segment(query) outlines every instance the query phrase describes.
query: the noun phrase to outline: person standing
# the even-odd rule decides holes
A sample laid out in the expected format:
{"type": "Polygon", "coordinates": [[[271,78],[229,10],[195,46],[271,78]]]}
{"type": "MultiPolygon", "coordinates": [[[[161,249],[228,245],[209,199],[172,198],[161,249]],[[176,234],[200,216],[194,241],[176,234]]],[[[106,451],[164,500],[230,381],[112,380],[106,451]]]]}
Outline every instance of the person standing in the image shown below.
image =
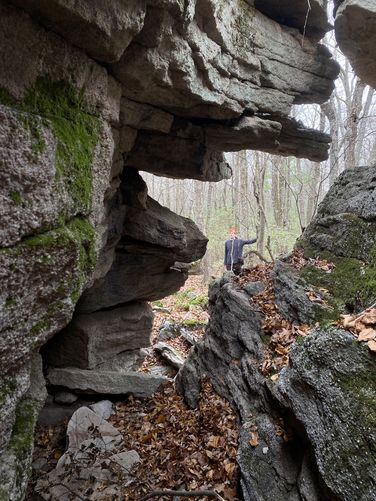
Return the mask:
{"type": "Polygon", "coordinates": [[[236,228],[230,228],[230,237],[225,243],[225,254],[224,261],[225,269],[229,271],[233,271],[237,276],[240,273],[243,262],[243,249],[244,245],[254,244],[257,240],[256,238],[248,240],[239,239],[236,232],[236,228]]]}

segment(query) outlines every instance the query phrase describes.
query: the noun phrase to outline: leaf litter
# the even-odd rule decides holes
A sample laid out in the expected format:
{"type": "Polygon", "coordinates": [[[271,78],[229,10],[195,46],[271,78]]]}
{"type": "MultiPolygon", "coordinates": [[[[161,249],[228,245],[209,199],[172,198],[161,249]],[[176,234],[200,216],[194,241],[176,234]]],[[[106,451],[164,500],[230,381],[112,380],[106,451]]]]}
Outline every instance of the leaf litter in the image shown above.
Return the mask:
{"type": "Polygon", "coordinates": [[[262,325],[263,332],[268,337],[268,341],[264,351],[264,359],[261,365],[261,371],[265,376],[269,376],[272,381],[277,381],[279,371],[289,363],[289,353],[292,346],[299,336],[303,338],[307,336],[311,328],[308,324],[297,324],[284,318],[279,311],[276,301],[271,273],[275,263],[260,263],[250,270],[244,270],[241,276],[235,277],[234,281],[238,286],[242,288],[249,282],[262,282],[266,288],[259,294],[255,295],[250,298],[250,303],[255,304],[264,317],[262,325]]]}
{"type": "MultiPolygon", "coordinates": [[[[176,392],[172,382],[166,384],[150,399],[138,399],[131,397],[115,404],[115,411],[109,420],[123,435],[123,440],[116,453],[135,449],[141,458],[141,462],[133,473],[134,478],[131,484],[127,486],[123,478],[124,472],[115,470],[113,464],[107,465],[116,480],[115,491],[121,493],[107,499],[114,501],[135,501],[150,492],[163,489],[204,490],[214,490],[227,501],[237,501],[238,469],[236,458],[238,435],[235,414],[229,403],[217,395],[208,381],[203,381],[198,408],[193,410],[188,408],[181,397],[176,392]]],[[[152,336],[152,346],[157,341],[161,325],[166,319],[178,323],[186,323],[188,328],[198,338],[203,336],[208,317],[205,305],[201,306],[194,305],[188,309],[179,303],[179,296],[174,295],[162,300],[155,309],[155,317],[152,336]]],[[[44,458],[48,461],[42,471],[34,471],[29,493],[34,495],[33,488],[38,478],[48,474],[56,465],[57,461],[64,452],[66,423],[55,427],[38,427],[35,444],[34,460],[44,458]]],[[[198,296],[207,295],[207,288],[200,277],[190,276],[182,291],[198,296]]],[[[185,357],[189,354],[190,347],[184,339],[175,338],[167,341],[185,357]]],[[[154,351],[146,360],[142,369],[147,372],[153,365],[164,365],[163,361],[154,351]]],[[[93,451],[93,461],[102,460],[98,453],[93,451]]],[[[109,486],[103,483],[103,492],[109,486]]],[[[167,497],[162,497],[161,500],[172,501],[167,497]]],[[[80,469],[77,464],[77,475],[80,469]]]]}
{"type": "Polygon", "coordinates": [[[132,487],[132,492],[124,492],[124,500],[133,501],[152,491],[164,489],[213,490],[229,501],[237,499],[236,490],[238,479],[238,471],[236,461],[236,454],[238,437],[235,414],[229,403],[217,395],[208,381],[203,381],[201,393],[197,409],[189,409],[170,383],[165,386],[150,399],[142,400],[130,397],[128,401],[116,404],[116,411],[110,421],[122,434],[127,448],[137,450],[142,460],[136,474],[136,479],[132,487]]]}
{"type": "Polygon", "coordinates": [[[374,305],[359,314],[347,315],[342,315],[337,325],[341,326],[353,334],[359,342],[366,342],[371,352],[376,352],[376,309],[374,305]]]}

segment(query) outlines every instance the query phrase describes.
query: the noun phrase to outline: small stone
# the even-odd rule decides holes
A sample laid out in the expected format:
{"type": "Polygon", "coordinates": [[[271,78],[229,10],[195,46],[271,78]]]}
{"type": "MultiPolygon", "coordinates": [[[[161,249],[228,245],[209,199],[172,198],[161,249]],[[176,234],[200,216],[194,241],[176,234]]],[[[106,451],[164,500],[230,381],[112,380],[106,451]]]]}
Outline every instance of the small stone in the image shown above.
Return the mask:
{"type": "Polygon", "coordinates": [[[66,391],[60,391],[55,394],[54,398],[54,402],[58,404],[68,405],[72,404],[78,400],[78,396],[73,393],[66,391]]]}
{"type": "Polygon", "coordinates": [[[37,458],[32,464],[32,468],[35,470],[42,470],[47,463],[47,459],[43,457],[39,458],[37,458]]]}
{"type": "Polygon", "coordinates": [[[100,437],[104,447],[107,451],[116,445],[121,441],[121,435],[117,429],[113,427],[110,423],[104,420],[93,411],[87,407],[80,407],[73,415],[68,424],[67,433],[69,440],[69,450],[78,450],[84,442],[94,438],[94,429],[96,436],[100,437]]]}
{"type": "Polygon", "coordinates": [[[103,401],[98,402],[89,406],[95,413],[103,419],[108,419],[113,413],[113,405],[111,401],[107,400],[103,400],[103,401]]]}
{"type": "Polygon", "coordinates": [[[171,365],[177,369],[180,369],[184,363],[184,359],[182,355],[176,350],[171,346],[165,343],[160,342],[155,345],[154,349],[171,365]]]}
{"type": "Polygon", "coordinates": [[[262,452],[264,453],[262,454],[267,454],[269,450],[269,448],[267,447],[263,447],[262,452]]]}
{"type": "Polygon", "coordinates": [[[251,296],[253,296],[261,293],[265,290],[265,286],[262,282],[258,281],[259,282],[250,282],[245,285],[244,286],[244,290],[251,296]]]}
{"type": "Polygon", "coordinates": [[[115,462],[121,466],[128,474],[133,468],[133,467],[141,461],[141,459],[139,455],[135,450],[130,450],[132,451],[128,451],[116,454],[110,457],[110,460],[115,462]]]}

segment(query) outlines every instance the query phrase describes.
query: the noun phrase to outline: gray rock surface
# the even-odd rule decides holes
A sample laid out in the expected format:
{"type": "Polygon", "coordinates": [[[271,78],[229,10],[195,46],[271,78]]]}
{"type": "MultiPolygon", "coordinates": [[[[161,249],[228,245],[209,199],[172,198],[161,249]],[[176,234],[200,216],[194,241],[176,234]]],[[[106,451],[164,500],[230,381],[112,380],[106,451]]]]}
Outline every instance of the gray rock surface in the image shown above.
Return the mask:
{"type": "Polygon", "coordinates": [[[166,134],[170,132],[174,120],[174,116],[158,108],[124,98],[121,99],[120,117],[122,125],[128,126],[134,129],[158,131],[166,134]]]}
{"type": "Polygon", "coordinates": [[[173,264],[160,257],[146,254],[139,254],[140,246],[130,246],[131,253],[118,251],[111,269],[104,278],[97,281],[81,298],[77,307],[79,312],[91,312],[137,300],[144,301],[155,301],[171,294],[180,289],[184,284],[188,274],[183,271],[172,269],[173,264]]]}
{"type": "MultiPolygon", "coordinates": [[[[17,501],[25,496],[31,470],[32,457],[34,442],[34,430],[39,412],[43,406],[47,395],[42,370],[42,360],[39,354],[36,354],[32,357],[29,377],[30,386],[25,394],[18,401],[13,416],[5,416],[5,421],[12,426],[10,439],[2,434],[2,440],[6,440],[6,449],[2,441],[2,449],[0,453],[0,497],[10,501],[17,501]]],[[[12,399],[16,397],[16,391],[20,391],[15,379],[14,384],[16,385],[12,399]]],[[[2,415],[1,420],[3,424],[4,415],[2,415]]]]}
{"type": "Polygon", "coordinates": [[[128,0],[125,9],[122,0],[117,0],[109,2],[102,2],[98,0],[91,0],[89,9],[86,0],[73,1],[69,0],[30,0],[26,3],[20,0],[12,0],[12,3],[29,12],[48,28],[60,34],[72,44],[81,48],[88,53],[95,59],[107,62],[113,62],[119,59],[132,40],[142,28],[145,15],[145,2],[137,0],[128,0]]]}
{"type": "Polygon", "coordinates": [[[321,99],[323,94],[332,92],[330,80],[337,72],[337,67],[329,61],[325,52],[317,49],[307,39],[303,49],[297,32],[293,34],[242,1],[235,0],[230,2],[198,1],[194,10],[185,13],[185,20],[182,12],[174,13],[166,9],[148,8],[144,27],[139,38],[139,44],[132,45],[118,63],[112,66],[115,76],[124,83],[127,97],[170,109],[179,114],[224,119],[240,116],[244,110],[251,112],[269,113],[277,110],[286,115],[293,101],[300,102],[321,99]],[[164,47],[171,47],[171,40],[174,48],[170,54],[164,47]],[[211,18],[211,23],[203,23],[203,18],[211,18]],[[226,56],[220,55],[225,46],[226,56]],[[202,73],[206,76],[206,80],[199,77],[202,73]],[[313,71],[307,74],[308,67],[313,71]],[[225,87],[228,93],[222,93],[225,87]]]}
{"type": "Polygon", "coordinates": [[[310,39],[316,40],[320,40],[331,27],[328,22],[326,12],[327,0],[310,0],[309,6],[304,0],[246,0],[250,3],[253,3],[256,7],[261,12],[284,25],[298,28],[300,32],[310,39]]]}
{"type": "Polygon", "coordinates": [[[374,49],[376,44],[376,6],[373,0],[346,0],[341,2],[338,8],[335,21],[335,32],[337,41],[342,51],[349,59],[357,75],[366,83],[376,88],[376,57],[374,49]]]}
{"type": "Polygon", "coordinates": [[[58,404],[69,405],[73,404],[74,403],[78,400],[78,396],[76,394],[66,391],[58,391],[54,396],[54,402],[58,404]]]}
{"type": "Polygon", "coordinates": [[[118,245],[115,259],[110,270],[105,277],[97,281],[82,297],[78,305],[79,311],[90,312],[137,300],[144,300],[153,301],[177,291],[184,283],[187,277],[187,270],[175,266],[175,262],[189,263],[202,257],[206,249],[207,239],[191,220],[177,215],[147,196],[147,187],[139,174],[133,169],[125,169],[123,176],[123,194],[126,210],[122,238],[118,245]]]}
{"type": "Polygon", "coordinates": [[[165,134],[148,131],[139,132],[133,149],[126,159],[126,165],[132,167],[161,176],[183,179],[187,178],[215,182],[230,178],[232,173],[228,164],[225,160],[222,151],[206,149],[205,134],[205,128],[193,125],[189,122],[178,120],[169,134],[165,134]]]}
{"type": "Polygon", "coordinates": [[[95,413],[103,419],[109,419],[112,414],[114,413],[113,406],[112,402],[108,400],[103,400],[89,406],[95,413]]]}
{"type": "Polygon", "coordinates": [[[75,367],[83,369],[92,369],[106,362],[110,361],[117,355],[123,352],[150,346],[150,335],[153,319],[151,307],[145,303],[135,303],[107,311],[76,315],[68,326],[50,341],[45,350],[45,359],[51,365],[57,367],[75,367]]]}
{"type": "Polygon", "coordinates": [[[154,376],[139,372],[125,372],[100,370],[85,370],[74,368],[57,368],[49,370],[47,378],[50,384],[56,386],[63,386],[72,390],[89,394],[93,394],[125,395],[130,394],[142,398],[150,396],[159,388],[159,386],[169,379],[162,377],[154,376]]]}
{"type": "Polygon", "coordinates": [[[336,267],[329,273],[324,271],[316,270],[309,264],[300,271],[301,277],[315,285],[329,290],[335,299],[334,307],[348,308],[361,311],[376,301],[376,292],[373,285],[373,279],[375,267],[376,230],[375,225],[376,171],[374,166],[349,169],[342,173],[318,208],[317,215],[304,232],[298,243],[303,249],[307,257],[314,258],[318,256],[333,263],[336,267]]]}
{"type": "Polygon", "coordinates": [[[168,344],[163,342],[157,342],[154,347],[155,351],[160,354],[161,357],[164,358],[167,363],[178,370],[182,367],[184,363],[184,359],[181,353],[178,352],[175,348],[168,344]]]}
{"type": "Polygon", "coordinates": [[[314,304],[307,296],[304,287],[299,283],[299,274],[291,267],[284,265],[281,261],[277,261],[273,270],[274,286],[274,290],[278,307],[284,318],[303,324],[310,324],[314,321],[316,313],[314,304]]]}
{"type": "Polygon", "coordinates": [[[250,296],[253,296],[262,293],[265,289],[265,285],[261,282],[247,282],[249,283],[245,284],[244,289],[250,296]]]}
{"type": "Polygon", "coordinates": [[[374,354],[370,352],[367,346],[354,342],[354,337],[349,332],[332,329],[327,331],[318,330],[310,335],[302,345],[296,345],[291,354],[291,363],[281,374],[277,388],[282,397],[278,397],[283,406],[288,406],[303,426],[313,449],[318,470],[328,489],[340,499],[348,500],[357,499],[366,501],[376,499],[375,477],[376,471],[376,461],[374,445],[376,441],[374,422],[376,411],[375,405],[376,389],[376,362],[374,354]]]}
{"type": "Polygon", "coordinates": [[[105,209],[104,199],[110,178],[114,140],[111,124],[118,122],[120,106],[120,86],[98,65],[78,49],[64,42],[60,37],[44,30],[27,15],[1,1],[0,8],[1,121],[1,165],[0,202],[3,215],[0,225],[0,274],[2,278],[0,297],[1,317],[0,366],[2,375],[16,372],[47,339],[66,325],[72,316],[74,305],[86,284],[90,281],[97,255],[103,244],[101,223],[105,209]]]}

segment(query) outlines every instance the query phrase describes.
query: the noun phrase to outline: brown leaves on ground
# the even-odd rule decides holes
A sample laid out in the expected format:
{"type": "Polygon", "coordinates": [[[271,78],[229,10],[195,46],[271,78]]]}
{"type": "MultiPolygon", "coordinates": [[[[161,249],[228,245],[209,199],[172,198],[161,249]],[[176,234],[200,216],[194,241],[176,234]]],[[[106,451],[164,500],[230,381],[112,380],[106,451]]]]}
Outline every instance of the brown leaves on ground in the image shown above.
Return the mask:
{"type": "Polygon", "coordinates": [[[353,333],[359,342],[366,342],[369,348],[372,352],[376,352],[376,308],[372,307],[359,314],[349,315],[342,315],[338,325],[339,325],[353,333]]]}
{"type": "Polygon", "coordinates": [[[187,408],[182,398],[175,391],[171,384],[166,386],[147,401],[130,398],[127,403],[117,403],[115,415],[111,419],[112,424],[123,434],[126,450],[135,449],[141,457],[142,462],[136,474],[138,479],[132,486],[131,492],[124,491],[125,501],[133,501],[154,490],[169,489],[204,490],[214,490],[228,501],[236,500],[236,489],[238,478],[236,459],[237,437],[236,417],[229,404],[215,393],[210,383],[205,381],[202,386],[202,390],[198,408],[194,410],[187,408]]]}
{"type": "Polygon", "coordinates": [[[288,364],[290,350],[293,344],[299,336],[305,337],[310,332],[310,326],[305,324],[298,325],[282,317],[276,304],[276,300],[274,292],[273,282],[271,275],[274,265],[273,263],[260,263],[250,270],[245,270],[240,277],[236,277],[234,280],[236,284],[242,287],[249,282],[261,281],[266,286],[263,292],[254,296],[250,299],[251,303],[255,304],[264,317],[262,326],[264,334],[270,336],[268,343],[265,348],[264,355],[264,360],[261,367],[263,374],[269,376],[273,382],[278,379],[278,373],[282,368],[288,364]]]}
{"type": "Polygon", "coordinates": [[[308,264],[322,270],[327,273],[331,273],[335,267],[335,264],[325,259],[323,259],[318,256],[315,258],[309,258],[305,257],[303,248],[295,248],[292,255],[290,259],[290,264],[299,270],[303,267],[308,264]]]}

